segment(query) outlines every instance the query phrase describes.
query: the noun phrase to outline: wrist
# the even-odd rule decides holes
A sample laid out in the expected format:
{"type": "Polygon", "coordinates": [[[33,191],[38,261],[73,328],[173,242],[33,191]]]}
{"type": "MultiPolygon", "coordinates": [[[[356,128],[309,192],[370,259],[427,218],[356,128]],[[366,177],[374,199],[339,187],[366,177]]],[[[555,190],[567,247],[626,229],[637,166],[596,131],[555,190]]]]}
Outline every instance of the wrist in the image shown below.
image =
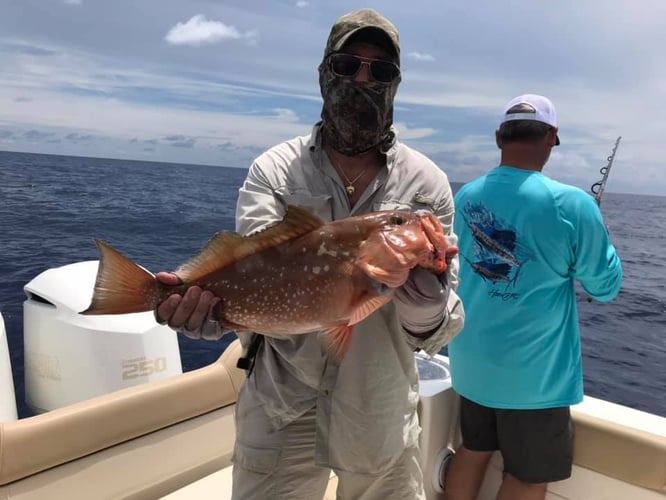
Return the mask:
{"type": "Polygon", "coordinates": [[[426,318],[421,316],[418,321],[404,317],[399,316],[399,320],[403,329],[410,335],[416,338],[423,339],[427,339],[448,323],[449,315],[446,305],[443,310],[439,310],[435,315],[430,315],[426,318]]]}

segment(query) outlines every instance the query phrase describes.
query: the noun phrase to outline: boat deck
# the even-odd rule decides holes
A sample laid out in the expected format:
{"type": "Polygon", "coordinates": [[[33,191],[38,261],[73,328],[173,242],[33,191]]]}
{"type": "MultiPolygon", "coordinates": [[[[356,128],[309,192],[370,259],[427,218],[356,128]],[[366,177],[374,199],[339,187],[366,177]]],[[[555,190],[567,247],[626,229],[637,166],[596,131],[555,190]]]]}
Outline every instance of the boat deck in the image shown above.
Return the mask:
{"type": "MultiPolygon", "coordinates": [[[[197,500],[209,498],[214,498],[218,500],[231,500],[232,466],[225,468],[171,493],[161,498],[160,500],[197,500]]],[[[323,500],[336,500],[337,477],[332,473],[326,492],[324,496],[323,500]]]]}

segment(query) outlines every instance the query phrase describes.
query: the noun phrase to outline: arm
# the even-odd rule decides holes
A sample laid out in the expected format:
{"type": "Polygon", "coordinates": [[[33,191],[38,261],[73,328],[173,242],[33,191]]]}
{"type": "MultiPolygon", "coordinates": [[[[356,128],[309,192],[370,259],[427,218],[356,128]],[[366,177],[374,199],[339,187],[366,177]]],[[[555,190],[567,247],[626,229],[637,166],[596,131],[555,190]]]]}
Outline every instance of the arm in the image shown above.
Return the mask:
{"type": "Polygon", "coordinates": [[[465,315],[461,300],[448,284],[448,270],[440,279],[429,271],[417,267],[411,272],[407,282],[397,291],[394,302],[405,340],[414,349],[421,349],[432,355],[439,351],[443,346],[447,344],[462,330],[465,315]]]}
{"type": "Polygon", "coordinates": [[[256,232],[275,222],[282,220],[285,214],[286,206],[280,200],[271,182],[266,175],[259,164],[255,162],[250,168],[246,179],[239,191],[236,210],[236,231],[240,234],[245,236],[256,232]]]}
{"type": "MultiPolygon", "coordinates": [[[[458,284],[459,259],[457,255],[450,259],[446,273],[440,277],[422,268],[412,270],[406,283],[397,290],[394,302],[406,342],[415,349],[421,349],[433,355],[454,338],[462,329],[464,321],[464,311],[462,303],[455,292],[458,284]]],[[[442,224],[444,232],[450,245],[457,246],[457,237],[453,232],[454,205],[450,186],[447,185],[444,196],[435,213],[442,224]]]]}
{"type": "Polygon", "coordinates": [[[571,268],[571,275],[580,281],[583,288],[592,298],[603,302],[607,302],[615,298],[620,290],[623,274],[620,260],[611,241],[600,211],[597,205],[591,197],[585,195],[578,205],[577,217],[573,236],[574,262],[571,268]]]}

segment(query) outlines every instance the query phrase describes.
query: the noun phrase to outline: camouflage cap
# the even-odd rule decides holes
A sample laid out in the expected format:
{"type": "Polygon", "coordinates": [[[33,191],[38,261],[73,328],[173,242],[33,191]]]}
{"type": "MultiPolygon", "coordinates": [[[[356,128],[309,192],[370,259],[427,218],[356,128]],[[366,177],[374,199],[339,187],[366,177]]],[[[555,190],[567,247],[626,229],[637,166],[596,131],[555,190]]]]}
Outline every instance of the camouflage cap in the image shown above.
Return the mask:
{"type": "Polygon", "coordinates": [[[395,58],[395,62],[399,65],[400,52],[399,43],[399,36],[397,28],[387,19],[373,9],[362,9],[345,14],[336,21],[331,30],[327,43],[324,55],[325,59],[331,53],[339,51],[350,39],[354,35],[364,30],[380,32],[386,43],[388,49],[391,49],[395,58]]]}

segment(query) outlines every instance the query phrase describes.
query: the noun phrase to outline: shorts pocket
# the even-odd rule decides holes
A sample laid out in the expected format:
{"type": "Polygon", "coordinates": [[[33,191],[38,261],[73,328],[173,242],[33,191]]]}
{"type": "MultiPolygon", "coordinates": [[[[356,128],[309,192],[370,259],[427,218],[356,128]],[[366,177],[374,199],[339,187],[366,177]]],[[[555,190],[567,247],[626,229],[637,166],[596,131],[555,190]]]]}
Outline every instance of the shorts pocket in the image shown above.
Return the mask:
{"type": "Polygon", "coordinates": [[[238,466],[249,471],[260,474],[269,474],[275,469],[278,463],[280,452],[280,448],[259,448],[246,445],[241,443],[236,440],[233,459],[234,466],[238,466]]]}

